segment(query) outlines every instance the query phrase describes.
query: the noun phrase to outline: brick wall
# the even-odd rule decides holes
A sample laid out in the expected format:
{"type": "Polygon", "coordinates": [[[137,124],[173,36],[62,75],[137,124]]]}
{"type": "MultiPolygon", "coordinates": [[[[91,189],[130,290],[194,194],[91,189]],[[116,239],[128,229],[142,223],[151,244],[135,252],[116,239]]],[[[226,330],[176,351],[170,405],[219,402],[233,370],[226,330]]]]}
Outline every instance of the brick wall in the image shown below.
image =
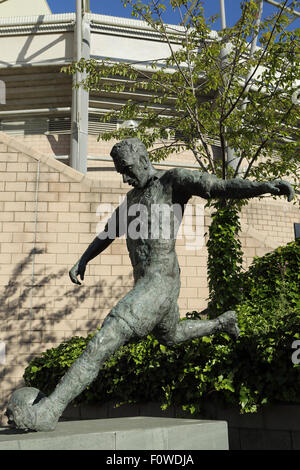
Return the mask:
{"type": "MultiPolygon", "coordinates": [[[[0,320],[0,345],[5,345],[5,363],[0,363],[0,414],[4,412],[8,397],[13,390],[23,384],[22,377],[25,368],[32,357],[74,335],[86,335],[100,325],[112,306],[129,290],[133,283],[130,265],[124,239],[117,240],[101,255],[88,265],[84,285],[76,286],[69,281],[68,271],[95,236],[99,217],[96,212],[100,203],[118,204],[120,197],[130,189],[117,177],[109,179],[106,172],[97,172],[97,177],[86,176],[57,161],[42,147],[29,147],[21,139],[11,138],[0,132],[0,208],[0,241],[1,245],[0,286],[1,305],[0,320]]],[[[245,266],[249,265],[254,255],[261,255],[280,245],[293,240],[293,222],[300,222],[298,209],[281,198],[274,201],[269,198],[262,201],[253,199],[241,216],[243,230],[241,235],[245,254],[245,266]]],[[[179,302],[182,315],[191,310],[205,308],[207,295],[206,262],[207,256],[206,247],[187,249],[187,237],[177,240],[177,250],[181,271],[182,287],[179,302]]],[[[205,232],[210,222],[209,213],[204,212],[205,232]]],[[[192,198],[193,208],[205,202],[200,199],[192,198]]],[[[196,217],[190,222],[194,228],[196,217]]]]}

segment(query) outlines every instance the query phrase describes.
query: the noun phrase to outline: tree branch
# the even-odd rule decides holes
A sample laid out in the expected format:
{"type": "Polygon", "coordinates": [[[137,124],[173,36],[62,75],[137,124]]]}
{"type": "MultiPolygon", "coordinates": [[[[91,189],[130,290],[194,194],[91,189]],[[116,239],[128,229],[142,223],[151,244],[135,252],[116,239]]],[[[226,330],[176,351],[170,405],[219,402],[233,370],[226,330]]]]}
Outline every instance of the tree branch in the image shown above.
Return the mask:
{"type": "Polygon", "coordinates": [[[262,149],[267,143],[269,141],[273,138],[274,138],[275,134],[279,129],[280,131],[281,124],[284,120],[290,113],[294,106],[293,102],[290,107],[284,115],[280,121],[277,129],[273,129],[272,133],[264,139],[258,148],[251,160],[245,173],[244,178],[244,179],[247,178],[254,163],[258,157],[262,149]]]}
{"type": "Polygon", "coordinates": [[[276,28],[277,23],[279,19],[283,12],[283,10],[287,2],[287,0],[285,0],[285,1],[277,17],[272,29],[269,39],[268,38],[267,44],[260,57],[256,65],[251,74],[250,74],[237,98],[227,113],[221,118],[222,122],[224,122],[236,107],[238,104],[243,95],[248,88],[248,86],[258,69],[262,61],[268,50],[272,38],[276,28]]]}

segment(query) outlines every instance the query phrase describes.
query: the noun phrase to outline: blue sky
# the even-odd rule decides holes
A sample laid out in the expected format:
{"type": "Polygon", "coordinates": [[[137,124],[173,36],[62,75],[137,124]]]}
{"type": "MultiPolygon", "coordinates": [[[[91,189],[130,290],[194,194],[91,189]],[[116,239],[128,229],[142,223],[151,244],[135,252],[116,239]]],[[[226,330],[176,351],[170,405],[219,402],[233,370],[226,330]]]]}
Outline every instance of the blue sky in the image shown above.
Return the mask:
{"type": "MultiPolygon", "coordinates": [[[[92,13],[124,17],[131,17],[131,11],[129,7],[125,8],[123,6],[121,0],[90,0],[90,6],[92,13]]],[[[74,12],[76,9],[76,0],[47,0],[52,13],[59,13],[74,12]]],[[[225,0],[225,5],[227,25],[229,26],[235,23],[238,19],[240,15],[240,0],[225,0]]],[[[206,17],[208,18],[220,12],[219,0],[204,0],[203,3],[206,17]]],[[[276,8],[264,2],[264,17],[268,16],[276,11],[276,8]]],[[[177,23],[176,19],[170,14],[166,16],[165,20],[170,23],[177,23]]],[[[221,29],[220,20],[218,20],[214,25],[214,29],[221,29]]],[[[292,24],[292,28],[295,28],[297,23],[299,24],[299,19],[292,24]]]]}

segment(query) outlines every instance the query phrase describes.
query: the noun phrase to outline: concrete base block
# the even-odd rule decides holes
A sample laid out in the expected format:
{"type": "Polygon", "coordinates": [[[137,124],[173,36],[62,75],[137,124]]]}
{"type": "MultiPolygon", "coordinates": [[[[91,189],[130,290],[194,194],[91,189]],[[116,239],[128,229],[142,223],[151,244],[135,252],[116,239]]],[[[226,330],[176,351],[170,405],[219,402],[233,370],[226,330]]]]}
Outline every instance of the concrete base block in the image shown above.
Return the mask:
{"type": "Polygon", "coordinates": [[[59,422],[55,431],[51,432],[24,432],[13,430],[7,427],[0,429],[0,450],[228,450],[228,436],[227,423],[223,421],[148,417],[133,417],[93,420],[65,421],[59,422]]]}

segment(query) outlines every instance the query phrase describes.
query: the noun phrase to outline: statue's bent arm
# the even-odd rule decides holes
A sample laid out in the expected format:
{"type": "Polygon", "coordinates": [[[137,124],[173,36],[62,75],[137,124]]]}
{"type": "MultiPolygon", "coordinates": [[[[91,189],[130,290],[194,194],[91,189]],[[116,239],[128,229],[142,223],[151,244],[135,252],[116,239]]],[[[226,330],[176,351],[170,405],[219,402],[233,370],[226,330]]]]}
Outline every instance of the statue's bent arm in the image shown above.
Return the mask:
{"type": "Polygon", "coordinates": [[[76,284],[81,284],[78,279],[78,275],[83,281],[87,263],[93,259],[101,253],[118,237],[120,237],[126,233],[126,212],[127,202],[126,198],[121,205],[117,207],[107,222],[103,231],[97,235],[74,266],[69,270],[69,275],[72,282],[76,284]]]}

